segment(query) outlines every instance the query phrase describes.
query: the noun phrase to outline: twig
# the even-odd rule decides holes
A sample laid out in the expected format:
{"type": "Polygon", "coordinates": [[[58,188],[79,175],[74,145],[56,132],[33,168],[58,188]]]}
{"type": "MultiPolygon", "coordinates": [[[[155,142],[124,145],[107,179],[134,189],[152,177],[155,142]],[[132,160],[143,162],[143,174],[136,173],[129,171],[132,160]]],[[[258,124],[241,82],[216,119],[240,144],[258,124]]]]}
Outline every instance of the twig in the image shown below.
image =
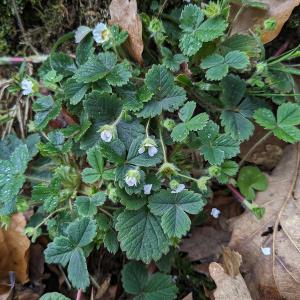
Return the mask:
{"type": "Polygon", "coordinates": [[[67,286],[68,290],[71,290],[72,288],[70,283],[61,265],[58,265],[59,268],[63,276],[65,282],[67,286]]]}
{"type": "Polygon", "coordinates": [[[226,184],[227,187],[232,193],[239,202],[243,203],[245,199],[234,186],[230,184],[226,184]]]}
{"type": "Polygon", "coordinates": [[[284,44],[271,56],[276,57],[280,55],[285,52],[289,45],[291,41],[291,39],[287,39],[289,40],[286,40],[284,44]]]}

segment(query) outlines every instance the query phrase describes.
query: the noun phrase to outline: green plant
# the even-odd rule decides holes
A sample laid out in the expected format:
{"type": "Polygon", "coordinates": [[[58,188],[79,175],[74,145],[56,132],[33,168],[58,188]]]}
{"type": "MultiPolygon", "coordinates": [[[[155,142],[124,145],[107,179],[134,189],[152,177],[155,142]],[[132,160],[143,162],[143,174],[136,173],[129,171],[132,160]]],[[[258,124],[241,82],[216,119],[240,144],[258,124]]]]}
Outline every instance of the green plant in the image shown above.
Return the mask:
{"type": "MultiPolygon", "coordinates": [[[[234,161],[239,152],[241,142],[250,138],[254,131],[254,120],[279,138],[292,143],[299,141],[299,106],[296,102],[291,74],[296,69],[284,65],[283,61],[298,57],[297,49],[275,59],[265,59],[260,52],[261,46],[255,37],[244,35],[228,36],[228,6],[225,1],[207,5],[204,11],[195,5],[185,5],[175,12],[162,16],[162,20],[143,14],[143,20],[148,22],[144,35],[156,45],[144,53],[145,65],[140,67],[122,49],[128,34],[116,26],[106,27],[103,23],[96,39],[102,43],[94,45],[93,29],[80,27],[76,33],[76,58],[57,51],[60,41],[75,37],[71,33],[55,44],[50,56],[38,72],[41,82],[49,91],[48,95],[42,95],[33,88],[30,95],[37,97],[33,104],[34,120],[29,128],[40,136],[33,145],[20,142],[10,157],[1,160],[0,189],[4,195],[1,199],[1,217],[6,217],[29,206],[37,206],[36,219],[29,223],[26,232],[33,240],[45,232],[53,239],[44,253],[47,263],[57,263],[68,268],[68,276],[74,288],[87,289],[90,282],[86,259],[94,248],[102,244],[112,253],[122,250],[128,258],[146,263],[157,262],[174,247],[191,228],[190,214],[198,215],[206,204],[210,184],[234,184],[239,165],[234,161]],[[275,119],[270,103],[276,98],[283,99],[275,119]],[[192,167],[193,152],[202,157],[202,162],[192,167]],[[31,184],[32,191],[21,190],[25,181],[31,184]],[[277,77],[282,77],[289,82],[278,84],[277,77]],[[275,85],[266,85],[271,79],[275,85]],[[31,151],[34,146],[39,151],[31,151]]],[[[130,262],[124,268],[122,276],[125,291],[139,299],[172,299],[176,297],[176,288],[169,275],[158,273],[150,276],[142,263],[130,262]]],[[[249,200],[254,200],[254,190],[266,189],[265,178],[259,174],[252,183],[242,178],[251,176],[244,169],[240,170],[237,186],[249,200]]],[[[21,77],[15,80],[15,91],[20,91],[21,77]]],[[[249,202],[248,206],[256,215],[259,208],[249,202]]],[[[33,78],[25,77],[36,84],[33,78]]]]}

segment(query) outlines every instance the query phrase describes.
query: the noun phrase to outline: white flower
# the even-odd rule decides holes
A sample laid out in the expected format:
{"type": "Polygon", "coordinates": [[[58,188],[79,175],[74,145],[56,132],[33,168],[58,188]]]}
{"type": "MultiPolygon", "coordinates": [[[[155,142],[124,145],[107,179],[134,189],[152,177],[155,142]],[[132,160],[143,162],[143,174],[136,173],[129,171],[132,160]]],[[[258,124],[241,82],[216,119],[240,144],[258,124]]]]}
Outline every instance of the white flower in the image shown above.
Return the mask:
{"type": "Polygon", "coordinates": [[[139,155],[140,154],[143,154],[145,151],[145,147],[140,147],[138,150],[139,155]]]}
{"type": "Polygon", "coordinates": [[[182,192],[185,188],[185,185],[183,184],[179,184],[175,189],[170,192],[173,193],[178,193],[182,192]]]}
{"type": "Polygon", "coordinates": [[[155,146],[150,146],[148,149],[148,154],[151,158],[152,157],[157,154],[158,150],[155,146]]]}
{"type": "Polygon", "coordinates": [[[112,140],[113,135],[111,131],[107,130],[103,130],[100,135],[102,140],[108,143],[112,140]]]}
{"type": "Polygon", "coordinates": [[[126,184],[130,187],[135,186],[137,186],[137,179],[134,177],[126,176],[125,179],[126,184]]]}
{"type": "Polygon", "coordinates": [[[75,32],[75,43],[80,43],[84,38],[91,30],[89,27],[85,26],[79,26],[75,32]]]}
{"type": "Polygon", "coordinates": [[[211,212],[211,216],[216,219],[218,218],[221,213],[221,211],[220,210],[216,208],[212,208],[211,212]]]}
{"type": "Polygon", "coordinates": [[[108,40],[109,38],[109,32],[107,27],[106,24],[102,23],[98,23],[93,30],[93,37],[96,43],[101,44],[108,40]]]}
{"type": "Polygon", "coordinates": [[[153,184],[145,184],[144,187],[144,193],[145,195],[149,195],[151,193],[152,185],[153,184]]]}
{"type": "Polygon", "coordinates": [[[261,247],[261,250],[264,255],[267,256],[271,255],[271,248],[269,247],[261,247]]]}
{"type": "Polygon", "coordinates": [[[33,82],[29,80],[25,79],[23,79],[21,83],[22,93],[24,95],[28,95],[32,93],[33,93],[33,82]]]}

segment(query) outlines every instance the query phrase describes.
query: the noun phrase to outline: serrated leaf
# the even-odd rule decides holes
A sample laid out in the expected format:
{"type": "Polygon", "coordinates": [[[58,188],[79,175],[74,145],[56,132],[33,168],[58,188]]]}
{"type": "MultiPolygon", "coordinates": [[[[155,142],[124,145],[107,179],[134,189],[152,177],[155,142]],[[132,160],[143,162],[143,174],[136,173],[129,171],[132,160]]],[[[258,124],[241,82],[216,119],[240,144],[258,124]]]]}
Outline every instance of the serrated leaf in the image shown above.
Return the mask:
{"type": "Polygon", "coordinates": [[[195,34],[184,33],[180,38],[179,46],[183,53],[185,55],[189,57],[197,53],[197,51],[201,48],[203,44],[198,38],[195,34]]]}
{"type": "Polygon", "coordinates": [[[107,81],[110,85],[119,87],[123,86],[128,83],[129,79],[131,78],[132,74],[127,64],[123,63],[121,64],[117,64],[113,69],[108,75],[106,78],[107,81]]]}
{"type": "Polygon", "coordinates": [[[122,30],[120,27],[114,24],[109,28],[110,36],[108,40],[102,44],[103,49],[106,50],[116,47],[120,46],[122,44],[127,40],[128,36],[128,35],[127,31],[122,30]]]}
{"type": "Polygon", "coordinates": [[[87,62],[80,66],[78,70],[76,71],[75,76],[76,80],[79,82],[87,83],[96,81],[103,78],[111,72],[114,68],[117,62],[117,59],[114,53],[109,52],[105,52],[103,53],[99,53],[98,55],[94,55],[90,56],[87,62]]]}
{"type": "Polygon", "coordinates": [[[228,71],[229,69],[227,64],[222,64],[209,68],[206,72],[205,77],[209,80],[215,81],[220,80],[225,77],[228,73],[228,71]]]}
{"type": "Polygon", "coordinates": [[[217,66],[224,63],[224,57],[222,55],[218,54],[212,54],[203,59],[200,66],[204,69],[209,69],[209,68],[217,66]]]}
{"type": "Polygon", "coordinates": [[[82,100],[86,93],[88,89],[88,85],[81,83],[77,82],[76,79],[72,78],[70,78],[63,84],[63,88],[66,96],[70,99],[70,104],[75,105],[79,103],[82,100]]]}
{"type": "Polygon", "coordinates": [[[192,117],[193,114],[196,107],[196,103],[193,101],[187,101],[184,106],[180,109],[178,114],[180,119],[184,122],[185,122],[189,121],[192,117]]]}
{"type": "Polygon", "coordinates": [[[93,38],[91,35],[87,35],[89,36],[86,36],[81,40],[76,49],[76,61],[78,65],[81,65],[85,63],[88,59],[94,53],[95,49],[93,46],[94,42],[93,38]]]}
{"type": "Polygon", "coordinates": [[[238,154],[240,150],[239,147],[239,142],[231,137],[227,134],[219,134],[219,128],[216,124],[211,121],[209,121],[203,130],[199,131],[198,135],[199,135],[200,148],[199,149],[202,154],[203,154],[205,159],[211,164],[220,165],[225,159],[229,159],[233,157],[238,154]]]}
{"type": "Polygon", "coordinates": [[[125,159],[126,149],[124,144],[121,140],[117,139],[116,139],[109,143],[106,143],[104,142],[100,144],[102,154],[110,161],[116,164],[120,164],[124,163],[125,159]]]}
{"type": "Polygon", "coordinates": [[[223,79],[220,84],[222,89],[222,93],[221,100],[224,105],[228,108],[232,108],[238,105],[242,99],[245,94],[246,90],[246,83],[238,76],[230,74],[223,79]]]}
{"type": "Polygon", "coordinates": [[[232,161],[228,160],[223,162],[220,167],[221,168],[219,177],[218,175],[217,178],[217,180],[222,184],[228,183],[229,177],[235,176],[237,173],[239,168],[238,164],[234,161],[232,161]]]}
{"type": "Polygon", "coordinates": [[[78,212],[80,216],[89,217],[94,216],[97,212],[97,207],[91,197],[83,196],[78,196],[75,201],[75,204],[77,208],[78,212]]]}
{"type": "Polygon", "coordinates": [[[35,112],[34,122],[35,124],[36,129],[40,130],[44,129],[47,125],[49,121],[57,117],[61,109],[61,102],[59,101],[55,101],[55,103],[53,99],[49,94],[48,96],[44,96],[37,98],[37,100],[33,103],[32,107],[35,112]]]}
{"type": "Polygon", "coordinates": [[[192,119],[187,122],[186,121],[186,126],[189,131],[197,131],[203,129],[207,123],[209,119],[209,116],[205,113],[200,113],[192,118],[192,119]]]}
{"type": "Polygon", "coordinates": [[[180,66],[183,62],[188,61],[188,59],[182,54],[177,54],[173,55],[171,51],[167,48],[165,47],[161,47],[161,51],[163,56],[163,65],[170,70],[174,72],[179,70],[180,66]]]}
{"type": "Polygon", "coordinates": [[[75,221],[70,224],[67,229],[67,237],[63,236],[56,237],[53,242],[49,243],[47,248],[44,253],[45,253],[45,258],[48,263],[59,263],[63,266],[68,265],[68,277],[75,288],[80,288],[84,289],[89,286],[89,276],[83,250],[82,247],[86,246],[91,243],[96,234],[96,222],[93,220],[89,220],[89,218],[84,218],[75,221]]]}
{"type": "Polygon", "coordinates": [[[274,115],[271,110],[264,108],[262,108],[255,111],[254,115],[253,115],[257,123],[266,129],[267,129],[271,130],[275,128],[277,124],[276,121],[276,119],[274,115]]]}
{"type": "Polygon", "coordinates": [[[117,237],[117,235],[115,231],[111,229],[112,230],[107,231],[104,237],[103,241],[104,245],[110,253],[115,254],[116,254],[119,248],[119,243],[117,237]]]}
{"type": "Polygon", "coordinates": [[[161,227],[159,218],[151,213],[147,208],[142,208],[135,211],[130,211],[126,210],[118,215],[117,219],[116,228],[118,232],[118,238],[122,251],[125,251],[128,258],[131,259],[141,260],[145,263],[150,263],[151,260],[158,260],[162,254],[167,252],[169,248],[169,242],[161,227]]]}
{"type": "Polygon", "coordinates": [[[250,166],[246,166],[241,169],[239,173],[237,181],[237,185],[240,190],[241,193],[249,200],[254,200],[255,198],[255,190],[259,191],[263,191],[267,189],[268,185],[268,182],[266,176],[260,171],[258,167],[250,166]]]}
{"type": "Polygon", "coordinates": [[[185,6],[181,13],[180,20],[180,28],[187,32],[193,32],[193,31],[198,29],[204,19],[204,15],[201,9],[196,5],[194,5],[190,4],[185,6]]]}
{"type": "Polygon", "coordinates": [[[135,295],[134,300],[171,300],[176,298],[177,289],[175,284],[172,280],[172,276],[158,272],[153,275],[149,276],[148,272],[145,266],[138,262],[130,262],[123,267],[122,274],[122,283],[124,288],[127,293],[135,295]]]}
{"type": "Polygon", "coordinates": [[[98,122],[109,123],[116,119],[120,112],[122,108],[121,103],[116,95],[112,95],[107,93],[102,93],[96,90],[88,94],[85,98],[83,102],[84,108],[89,117],[89,118],[97,120],[98,122]]]}
{"type": "Polygon", "coordinates": [[[63,75],[64,77],[71,76],[76,72],[77,68],[72,58],[66,54],[64,53],[52,53],[50,57],[50,63],[52,68],[59,74],[63,75]]]}
{"type": "Polygon", "coordinates": [[[172,140],[176,142],[180,142],[186,139],[189,133],[189,131],[185,123],[178,123],[173,129],[171,134],[172,140]]]}
{"type": "Polygon", "coordinates": [[[208,42],[213,40],[221,36],[227,27],[227,25],[228,25],[224,19],[218,16],[218,17],[209,18],[204,22],[200,25],[199,29],[197,32],[197,37],[203,42],[208,42]]]}
{"type": "Polygon", "coordinates": [[[236,50],[234,51],[232,51],[226,54],[225,59],[225,63],[226,63],[232,68],[240,70],[245,69],[250,63],[248,56],[243,52],[236,50]]]}
{"type": "Polygon", "coordinates": [[[185,102],[186,98],[186,93],[183,88],[182,88],[174,84],[174,78],[170,72],[162,65],[153,65],[146,75],[145,83],[150,91],[154,94],[150,101],[147,102],[144,107],[137,115],[144,118],[153,117],[162,113],[162,111],[167,111],[172,112],[177,109],[185,102]]]}
{"type": "Polygon", "coordinates": [[[148,206],[151,212],[156,215],[161,217],[161,224],[164,231],[167,235],[171,238],[175,237],[180,238],[187,233],[191,226],[191,222],[187,213],[192,214],[196,214],[200,212],[204,205],[204,202],[201,195],[195,193],[191,191],[183,191],[179,193],[171,193],[171,191],[162,190],[158,193],[156,193],[149,198],[149,202],[148,206]]]}

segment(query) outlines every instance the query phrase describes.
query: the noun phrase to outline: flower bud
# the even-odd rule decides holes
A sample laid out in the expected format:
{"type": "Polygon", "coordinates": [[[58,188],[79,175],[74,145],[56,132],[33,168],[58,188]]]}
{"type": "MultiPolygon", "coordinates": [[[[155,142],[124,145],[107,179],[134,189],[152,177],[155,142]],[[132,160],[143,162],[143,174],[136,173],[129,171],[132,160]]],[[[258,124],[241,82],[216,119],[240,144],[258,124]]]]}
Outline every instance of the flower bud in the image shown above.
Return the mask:
{"type": "Polygon", "coordinates": [[[175,121],[172,119],[168,118],[164,120],[162,125],[164,125],[162,126],[168,130],[168,131],[172,131],[173,129],[176,125],[175,121]]]}
{"type": "Polygon", "coordinates": [[[177,174],[178,169],[174,164],[166,162],[167,163],[162,164],[159,169],[158,172],[159,175],[169,177],[173,176],[177,174]]]}
{"type": "Polygon", "coordinates": [[[204,192],[207,191],[207,183],[209,179],[210,181],[211,177],[207,176],[203,176],[197,180],[197,185],[199,189],[199,190],[204,192]]]}
{"type": "Polygon", "coordinates": [[[125,176],[125,180],[126,184],[130,187],[137,186],[139,184],[141,177],[141,176],[139,171],[135,169],[128,170],[125,176]]]}
{"type": "Polygon", "coordinates": [[[116,130],[115,126],[111,125],[103,125],[99,130],[101,139],[105,142],[107,143],[111,142],[112,139],[115,138],[116,134],[116,130]]]}

